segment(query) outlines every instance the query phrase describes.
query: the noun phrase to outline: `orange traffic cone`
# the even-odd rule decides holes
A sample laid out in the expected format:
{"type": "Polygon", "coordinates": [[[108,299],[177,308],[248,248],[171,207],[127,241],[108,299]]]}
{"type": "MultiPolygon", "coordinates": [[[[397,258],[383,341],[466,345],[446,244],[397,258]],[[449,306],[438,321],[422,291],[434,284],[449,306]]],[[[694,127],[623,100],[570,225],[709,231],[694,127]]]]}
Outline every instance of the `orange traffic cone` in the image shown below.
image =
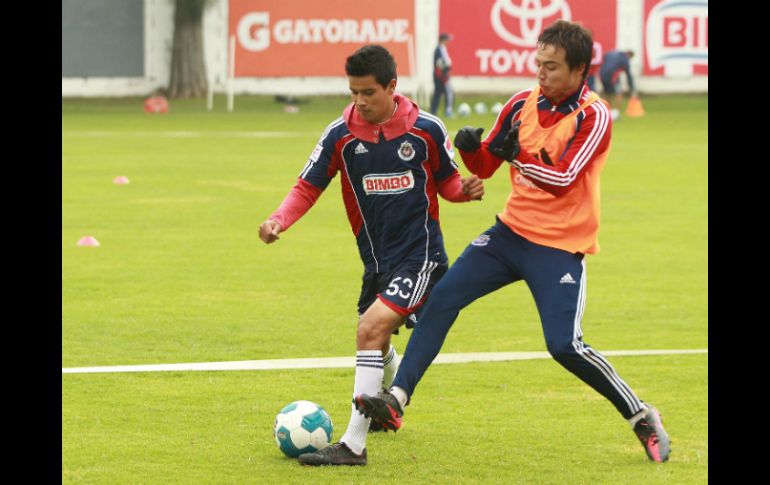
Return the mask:
{"type": "Polygon", "coordinates": [[[641,101],[638,96],[632,95],[629,99],[628,104],[626,110],[626,115],[630,117],[641,117],[645,115],[644,109],[642,105],[641,101]]]}

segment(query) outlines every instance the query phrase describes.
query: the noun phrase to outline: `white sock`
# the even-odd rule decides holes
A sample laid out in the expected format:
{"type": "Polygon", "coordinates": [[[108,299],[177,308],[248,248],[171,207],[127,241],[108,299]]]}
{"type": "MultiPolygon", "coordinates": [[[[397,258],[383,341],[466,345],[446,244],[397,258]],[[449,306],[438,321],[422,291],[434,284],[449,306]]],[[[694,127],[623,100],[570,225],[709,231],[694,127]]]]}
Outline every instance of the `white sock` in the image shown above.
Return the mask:
{"type": "Polygon", "coordinates": [[[382,386],[383,389],[389,389],[392,384],[394,378],[398,369],[399,361],[395,348],[391,345],[388,353],[383,359],[384,370],[384,374],[382,386]]]}
{"type": "Polygon", "coordinates": [[[406,391],[399,387],[391,387],[390,392],[396,398],[399,403],[401,407],[402,413],[406,406],[408,400],[408,396],[406,391]]]}
{"type": "Polygon", "coordinates": [[[628,420],[632,428],[636,425],[636,423],[646,415],[648,411],[648,408],[644,405],[643,409],[636,414],[630,418],[628,420]]]}
{"type": "MultiPolygon", "coordinates": [[[[355,378],[353,396],[364,394],[374,396],[379,392],[383,378],[383,360],[381,350],[358,350],[356,356],[355,378]]],[[[352,403],[351,408],[351,417],[346,431],[340,440],[348,446],[354,453],[361,454],[365,448],[367,434],[371,420],[363,416],[352,403]]]]}

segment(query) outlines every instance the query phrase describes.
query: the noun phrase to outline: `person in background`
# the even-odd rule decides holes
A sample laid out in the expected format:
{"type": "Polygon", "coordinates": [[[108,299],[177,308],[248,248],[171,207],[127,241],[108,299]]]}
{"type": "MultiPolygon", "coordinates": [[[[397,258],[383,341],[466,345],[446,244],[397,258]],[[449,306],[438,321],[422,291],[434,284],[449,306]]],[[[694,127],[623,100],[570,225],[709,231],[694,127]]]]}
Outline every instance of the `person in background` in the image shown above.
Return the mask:
{"type": "Polygon", "coordinates": [[[452,38],[451,34],[443,33],[439,37],[439,43],[434,52],[433,65],[433,70],[434,90],[430,106],[430,113],[435,115],[437,113],[439,104],[443,95],[445,101],[444,112],[447,118],[452,117],[453,111],[454,94],[450,82],[450,71],[452,66],[452,62],[447,49],[447,44],[452,38]]]}
{"type": "Polygon", "coordinates": [[[625,73],[630,97],[635,94],[635,90],[633,78],[630,67],[630,60],[633,56],[634,52],[630,50],[614,50],[609,52],[605,55],[599,71],[600,78],[602,82],[605,98],[610,104],[612,120],[615,121],[619,118],[622,105],[623,96],[620,88],[620,74],[625,73]]]}
{"type": "Polygon", "coordinates": [[[592,91],[596,91],[596,77],[599,72],[601,65],[603,61],[603,55],[602,46],[599,42],[594,40],[592,50],[592,57],[588,74],[587,78],[587,82],[588,86],[592,91]]]}

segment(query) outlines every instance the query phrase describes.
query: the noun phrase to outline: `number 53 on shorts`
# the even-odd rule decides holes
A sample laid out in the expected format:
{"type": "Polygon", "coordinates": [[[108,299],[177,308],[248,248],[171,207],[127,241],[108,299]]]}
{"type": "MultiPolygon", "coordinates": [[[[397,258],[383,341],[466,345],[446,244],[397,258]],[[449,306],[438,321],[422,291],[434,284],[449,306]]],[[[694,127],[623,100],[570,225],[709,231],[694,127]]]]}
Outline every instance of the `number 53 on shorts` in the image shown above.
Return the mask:
{"type": "Polygon", "coordinates": [[[411,278],[403,278],[397,275],[390,283],[388,289],[384,292],[389,296],[395,296],[397,295],[401,298],[407,300],[411,297],[412,291],[414,284],[411,278]]]}

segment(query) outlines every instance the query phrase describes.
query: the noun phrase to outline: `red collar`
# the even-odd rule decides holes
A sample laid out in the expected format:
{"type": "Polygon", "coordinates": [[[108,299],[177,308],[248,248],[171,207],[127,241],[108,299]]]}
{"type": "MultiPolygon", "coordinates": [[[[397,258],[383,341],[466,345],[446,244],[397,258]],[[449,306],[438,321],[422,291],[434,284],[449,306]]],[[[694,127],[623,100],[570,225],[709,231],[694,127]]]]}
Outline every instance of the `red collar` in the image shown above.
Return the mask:
{"type": "Polygon", "coordinates": [[[414,101],[397,93],[394,96],[394,100],[398,105],[394,114],[388,121],[382,124],[374,124],[367,121],[354,109],[354,104],[352,103],[345,108],[343,115],[347,127],[354,136],[367,142],[378,143],[380,138],[380,132],[386,140],[391,140],[400,136],[408,132],[414,125],[417,119],[419,112],[419,107],[414,101]]]}

